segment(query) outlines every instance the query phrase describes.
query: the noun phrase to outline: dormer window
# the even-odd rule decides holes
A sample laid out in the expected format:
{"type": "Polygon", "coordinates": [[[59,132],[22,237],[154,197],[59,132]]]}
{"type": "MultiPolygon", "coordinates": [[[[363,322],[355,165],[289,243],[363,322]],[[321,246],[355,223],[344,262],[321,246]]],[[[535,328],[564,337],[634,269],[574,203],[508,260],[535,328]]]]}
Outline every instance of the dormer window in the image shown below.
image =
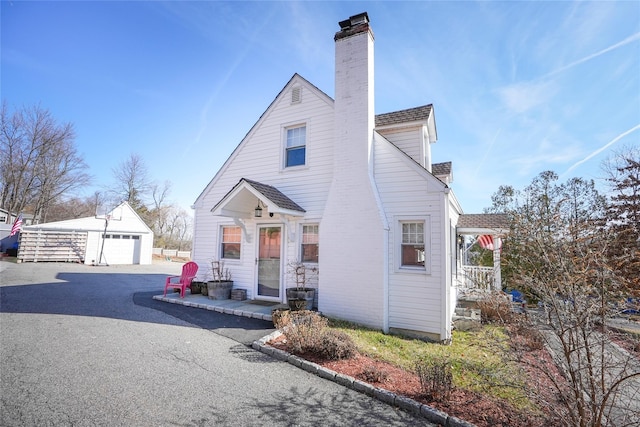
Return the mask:
{"type": "Polygon", "coordinates": [[[298,127],[287,128],[286,131],[285,158],[285,167],[305,165],[306,149],[306,126],[296,126],[298,127]]]}

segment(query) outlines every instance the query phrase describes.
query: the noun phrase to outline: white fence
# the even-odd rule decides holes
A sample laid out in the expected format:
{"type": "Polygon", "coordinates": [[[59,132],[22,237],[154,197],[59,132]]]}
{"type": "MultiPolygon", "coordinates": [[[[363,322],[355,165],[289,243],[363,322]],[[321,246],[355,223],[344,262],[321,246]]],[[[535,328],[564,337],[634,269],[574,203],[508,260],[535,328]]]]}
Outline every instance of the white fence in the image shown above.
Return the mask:
{"type": "Polygon", "coordinates": [[[87,232],[65,231],[37,230],[22,230],[20,233],[20,243],[17,258],[17,262],[74,262],[83,263],[85,256],[87,240],[87,232]]]}
{"type": "Polygon", "coordinates": [[[174,249],[152,248],[152,251],[153,255],[160,255],[168,257],[177,257],[191,259],[191,252],[189,251],[181,251],[174,249]]]}
{"type": "Polygon", "coordinates": [[[492,267],[470,266],[466,265],[462,267],[464,276],[462,283],[462,289],[495,290],[501,290],[495,284],[495,279],[494,268],[492,267]]]}

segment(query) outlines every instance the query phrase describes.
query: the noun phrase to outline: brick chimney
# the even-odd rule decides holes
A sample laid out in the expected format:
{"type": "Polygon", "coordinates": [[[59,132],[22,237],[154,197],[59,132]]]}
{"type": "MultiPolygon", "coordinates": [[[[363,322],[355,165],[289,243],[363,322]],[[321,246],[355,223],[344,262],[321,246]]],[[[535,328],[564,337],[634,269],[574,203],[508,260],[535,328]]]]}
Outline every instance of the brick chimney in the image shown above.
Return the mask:
{"type": "Polygon", "coordinates": [[[339,23],[341,29],[335,35],[335,128],[333,177],[320,227],[320,241],[319,310],[328,315],[333,315],[384,330],[388,329],[387,279],[386,244],[388,228],[380,204],[373,177],[372,154],[375,120],[374,103],[374,40],[367,13],[361,13],[339,23]]]}

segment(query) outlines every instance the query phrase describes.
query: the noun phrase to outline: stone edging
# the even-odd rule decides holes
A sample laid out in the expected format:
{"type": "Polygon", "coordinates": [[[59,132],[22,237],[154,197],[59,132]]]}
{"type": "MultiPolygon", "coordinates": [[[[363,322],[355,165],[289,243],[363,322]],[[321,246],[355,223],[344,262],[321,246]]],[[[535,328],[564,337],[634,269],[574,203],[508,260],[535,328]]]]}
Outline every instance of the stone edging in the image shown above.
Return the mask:
{"type": "Polygon", "coordinates": [[[320,377],[334,382],[358,392],[366,394],[383,402],[422,417],[433,423],[448,427],[476,427],[472,424],[449,415],[436,409],[406,397],[398,395],[387,390],[375,387],[369,384],[354,378],[334,371],[279,349],[266,345],[270,341],[279,337],[282,333],[277,329],[276,331],[252,343],[252,348],[279,360],[284,361],[320,377]]]}
{"type": "Polygon", "coordinates": [[[267,321],[272,321],[272,316],[268,314],[264,314],[255,312],[247,311],[225,307],[221,307],[189,301],[182,300],[174,298],[165,297],[161,295],[152,296],[152,299],[165,302],[176,304],[213,311],[224,314],[228,314],[267,321]]]}

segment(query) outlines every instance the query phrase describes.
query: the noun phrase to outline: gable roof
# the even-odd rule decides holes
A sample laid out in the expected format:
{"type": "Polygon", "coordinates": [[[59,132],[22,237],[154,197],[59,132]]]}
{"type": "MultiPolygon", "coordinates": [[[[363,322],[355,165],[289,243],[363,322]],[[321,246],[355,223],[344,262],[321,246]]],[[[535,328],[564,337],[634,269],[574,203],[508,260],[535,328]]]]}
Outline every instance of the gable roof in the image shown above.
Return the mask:
{"type": "Polygon", "coordinates": [[[231,161],[243,145],[245,141],[247,141],[260,124],[266,117],[276,103],[287,91],[291,87],[297,83],[303,84],[317,94],[319,98],[323,99],[328,104],[333,105],[334,101],[331,97],[311,83],[306,79],[297,73],[295,73],[276,96],[254,124],[245,135],[218,171],[196,199],[194,204],[198,202],[204,196],[231,161]]]}
{"type": "Polygon", "coordinates": [[[307,211],[305,210],[275,187],[245,178],[241,178],[239,182],[210,210],[215,215],[226,216],[236,218],[248,217],[252,215],[256,203],[260,202],[267,208],[269,213],[278,213],[284,215],[300,216],[307,211]]]}
{"type": "Polygon", "coordinates": [[[302,212],[306,211],[292,200],[276,188],[272,186],[243,178],[241,181],[243,180],[249,184],[278,207],[282,209],[285,209],[302,212]]]}
{"type": "MultiPolygon", "coordinates": [[[[197,197],[192,208],[199,202],[213,185],[226,167],[228,166],[246,140],[248,140],[260,123],[265,119],[272,107],[287,91],[291,87],[298,82],[303,84],[315,92],[329,104],[333,105],[334,101],[331,97],[297,73],[295,73],[276,96],[236,147],[229,157],[207,185],[197,197]]],[[[402,124],[417,123],[425,122],[429,128],[429,134],[430,142],[436,142],[436,134],[434,113],[432,104],[381,114],[375,116],[375,127],[383,127],[387,126],[392,127],[402,124]]]]}

